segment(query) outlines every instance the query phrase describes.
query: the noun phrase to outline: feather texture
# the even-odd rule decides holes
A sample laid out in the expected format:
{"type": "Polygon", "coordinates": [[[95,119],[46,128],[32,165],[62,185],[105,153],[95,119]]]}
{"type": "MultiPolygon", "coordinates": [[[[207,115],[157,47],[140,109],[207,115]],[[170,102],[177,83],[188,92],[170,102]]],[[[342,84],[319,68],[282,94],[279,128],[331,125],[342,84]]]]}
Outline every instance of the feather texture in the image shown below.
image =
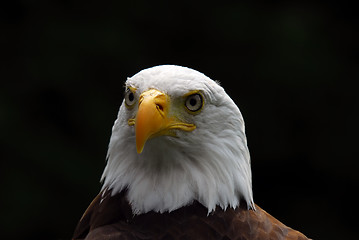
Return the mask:
{"type": "Polygon", "coordinates": [[[87,210],[77,226],[73,239],[84,239],[88,240],[107,239],[126,240],[163,239],[212,240],[216,239],[259,240],[273,239],[302,240],[308,239],[303,234],[288,227],[257,206],[255,210],[250,210],[242,205],[236,209],[230,208],[224,210],[219,207],[207,216],[207,210],[203,205],[196,201],[190,205],[181,208],[172,212],[158,213],[153,211],[143,214],[137,215],[133,215],[130,205],[126,198],[126,191],[117,194],[112,196],[110,191],[106,191],[102,198],[102,192],[96,197],[87,210]]]}

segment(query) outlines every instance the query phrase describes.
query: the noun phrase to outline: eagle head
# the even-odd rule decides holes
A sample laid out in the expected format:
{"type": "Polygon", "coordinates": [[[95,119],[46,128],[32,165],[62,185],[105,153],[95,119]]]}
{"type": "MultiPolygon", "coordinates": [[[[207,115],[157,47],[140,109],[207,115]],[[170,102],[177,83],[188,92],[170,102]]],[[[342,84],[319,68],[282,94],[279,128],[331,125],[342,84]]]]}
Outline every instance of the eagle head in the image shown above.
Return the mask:
{"type": "Polygon", "coordinates": [[[252,193],[250,158],[246,140],[244,123],[240,110],[219,84],[198,71],[189,68],[172,65],[162,65],[143,70],[127,80],[125,86],[124,99],[113,127],[107,157],[107,164],[102,176],[103,190],[111,190],[113,195],[127,189],[127,198],[131,205],[134,214],[140,214],[152,211],[161,212],[172,211],[197,201],[207,207],[209,212],[213,211],[217,205],[224,209],[228,207],[237,208],[242,198],[249,208],[254,208],[252,193]]]}

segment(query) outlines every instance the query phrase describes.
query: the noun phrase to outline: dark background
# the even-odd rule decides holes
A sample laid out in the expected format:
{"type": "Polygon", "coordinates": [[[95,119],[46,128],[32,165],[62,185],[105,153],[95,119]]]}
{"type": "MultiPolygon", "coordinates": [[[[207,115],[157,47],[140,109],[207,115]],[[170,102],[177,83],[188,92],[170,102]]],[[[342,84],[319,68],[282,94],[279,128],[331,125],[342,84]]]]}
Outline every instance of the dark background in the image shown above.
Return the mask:
{"type": "Polygon", "coordinates": [[[347,1],[319,3],[286,2],[258,3],[238,3],[179,1],[174,3],[145,1],[7,1],[0,6],[1,27],[0,151],[1,207],[0,219],[2,239],[69,239],[80,217],[101,186],[99,180],[105,165],[105,158],[112,125],[122,100],[123,82],[142,69],[161,64],[175,64],[191,67],[220,82],[240,108],[245,118],[248,141],[252,159],[254,199],[256,203],[283,222],[315,239],[355,239],[357,230],[358,150],[358,88],[353,87],[358,78],[358,44],[359,40],[357,10],[347,1]]]}

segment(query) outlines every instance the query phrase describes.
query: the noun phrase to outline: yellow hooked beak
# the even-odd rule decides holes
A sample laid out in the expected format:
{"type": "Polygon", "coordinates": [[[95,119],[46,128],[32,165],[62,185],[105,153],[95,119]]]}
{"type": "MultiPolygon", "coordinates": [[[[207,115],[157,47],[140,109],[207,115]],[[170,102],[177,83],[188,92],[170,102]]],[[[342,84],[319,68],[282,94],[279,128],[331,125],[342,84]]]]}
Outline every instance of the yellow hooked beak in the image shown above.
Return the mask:
{"type": "Polygon", "coordinates": [[[129,125],[135,125],[136,143],[136,148],[138,153],[141,153],[147,140],[151,138],[163,135],[176,136],[173,129],[178,129],[186,131],[193,131],[196,127],[194,124],[186,123],[180,121],[174,116],[169,116],[170,100],[168,95],[159,91],[155,89],[151,89],[144,92],[140,95],[137,115],[135,119],[130,119],[128,122],[129,125]]]}

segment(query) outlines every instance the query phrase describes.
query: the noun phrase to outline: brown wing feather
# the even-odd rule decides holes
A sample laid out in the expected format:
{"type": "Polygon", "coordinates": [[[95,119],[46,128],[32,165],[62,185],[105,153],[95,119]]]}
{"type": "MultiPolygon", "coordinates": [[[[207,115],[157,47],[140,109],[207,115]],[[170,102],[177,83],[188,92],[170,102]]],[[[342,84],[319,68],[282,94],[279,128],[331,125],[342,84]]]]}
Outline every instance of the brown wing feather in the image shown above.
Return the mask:
{"type": "Polygon", "coordinates": [[[95,198],[86,211],[80,221],[75,231],[73,239],[89,239],[91,240],[102,239],[194,239],[199,240],[224,239],[228,240],[233,239],[243,240],[256,239],[280,239],[295,240],[308,239],[301,233],[286,226],[256,205],[256,211],[249,210],[245,207],[241,207],[234,209],[231,208],[224,211],[218,207],[212,214],[207,215],[207,209],[202,205],[196,201],[189,206],[181,208],[170,213],[159,213],[151,212],[144,214],[133,216],[130,206],[126,199],[126,191],[122,192],[113,196],[107,190],[101,200],[102,192],[95,198]]]}
{"type": "Polygon", "coordinates": [[[97,206],[100,201],[101,197],[101,193],[95,197],[91,203],[82,216],[74,232],[73,239],[81,239],[85,238],[88,233],[90,229],[91,216],[92,216],[94,210],[97,206]]]}
{"type": "Polygon", "coordinates": [[[132,211],[125,197],[126,191],[120,193],[113,196],[111,196],[111,191],[107,191],[106,189],[99,193],[91,203],[81,218],[74,232],[73,239],[83,239],[93,230],[103,226],[109,225],[116,222],[120,222],[132,217],[132,211]]]}

